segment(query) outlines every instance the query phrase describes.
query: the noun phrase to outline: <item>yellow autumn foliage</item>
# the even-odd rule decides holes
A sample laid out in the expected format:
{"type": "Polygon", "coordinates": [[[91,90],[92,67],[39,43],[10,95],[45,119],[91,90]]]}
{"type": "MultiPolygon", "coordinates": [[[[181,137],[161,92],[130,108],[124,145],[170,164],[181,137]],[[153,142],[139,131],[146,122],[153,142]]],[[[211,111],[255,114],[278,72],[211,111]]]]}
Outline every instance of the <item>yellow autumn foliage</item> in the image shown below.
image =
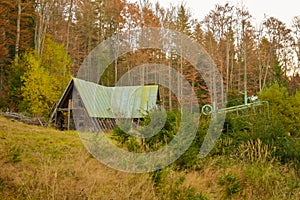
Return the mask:
{"type": "Polygon", "coordinates": [[[40,56],[35,52],[28,52],[24,55],[23,60],[27,64],[26,69],[21,79],[23,82],[23,86],[21,89],[24,103],[27,105],[27,111],[36,116],[48,116],[50,108],[54,102],[58,100],[71,77],[70,68],[71,61],[70,56],[66,54],[65,50],[63,45],[59,45],[48,38],[45,43],[45,47],[42,55],[40,56]]]}

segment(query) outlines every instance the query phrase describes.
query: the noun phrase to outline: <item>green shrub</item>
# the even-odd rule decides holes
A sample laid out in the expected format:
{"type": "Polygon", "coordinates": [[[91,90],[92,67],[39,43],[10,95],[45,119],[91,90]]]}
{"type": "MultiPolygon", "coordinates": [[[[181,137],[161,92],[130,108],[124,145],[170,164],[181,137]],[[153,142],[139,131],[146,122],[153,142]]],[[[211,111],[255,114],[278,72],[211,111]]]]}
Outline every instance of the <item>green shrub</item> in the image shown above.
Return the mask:
{"type": "Polygon", "coordinates": [[[155,188],[155,191],[158,196],[162,199],[179,200],[208,200],[208,196],[207,198],[203,193],[197,193],[193,187],[189,186],[184,186],[183,184],[185,179],[184,175],[174,177],[174,172],[171,168],[167,168],[165,169],[159,170],[152,173],[152,181],[155,188]]]}
{"type": "Polygon", "coordinates": [[[299,91],[297,92],[295,96],[289,95],[288,92],[287,88],[280,86],[277,82],[269,87],[264,89],[260,95],[260,99],[269,101],[270,105],[270,110],[272,115],[278,117],[278,118],[283,124],[287,132],[288,132],[293,136],[300,135],[299,133],[300,125],[300,119],[299,115],[300,111],[300,96],[299,91]]]}
{"type": "Polygon", "coordinates": [[[210,117],[201,117],[196,135],[192,143],[185,153],[177,160],[176,160],[174,164],[177,170],[190,170],[197,169],[198,167],[198,162],[200,161],[199,156],[200,149],[207,133],[210,122],[210,117]]]}
{"type": "MultiPolygon", "coordinates": [[[[121,124],[122,128],[118,127],[114,128],[111,138],[116,141],[122,146],[126,148],[130,151],[141,152],[146,152],[153,151],[157,150],[161,148],[172,140],[177,131],[179,117],[178,113],[172,112],[167,112],[166,120],[165,124],[162,124],[162,129],[158,133],[151,137],[141,139],[130,135],[128,133],[133,130],[128,123],[121,124]]],[[[143,129],[150,124],[151,120],[150,115],[146,115],[144,119],[139,122],[140,127],[135,130],[136,134],[149,135],[153,129],[143,129]]],[[[157,120],[161,116],[158,112],[159,116],[152,116],[152,119],[157,120]]],[[[154,124],[159,126],[161,124],[154,124]]]]}
{"type": "Polygon", "coordinates": [[[287,163],[292,162],[299,165],[300,155],[300,144],[299,139],[289,133],[284,125],[284,121],[280,119],[280,117],[273,114],[268,118],[262,114],[255,115],[255,117],[246,119],[244,118],[231,114],[226,116],[225,127],[227,127],[221,136],[216,145],[211,153],[212,156],[221,155],[234,156],[240,159],[244,159],[246,158],[252,162],[255,161],[268,161],[278,159],[283,163],[287,163]],[[254,154],[250,156],[249,149],[254,154]],[[242,153],[243,149],[247,152],[242,153]],[[262,158],[258,155],[264,156],[262,158]]]}
{"type": "Polygon", "coordinates": [[[283,137],[277,139],[274,145],[274,155],[279,158],[282,163],[288,163],[292,161],[293,162],[299,167],[300,167],[300,140],[292,137],[283,137]]]}
{"type": "Polygon", "coordinates": [[[237,194],[240,190],[240,181],[239,181],[237,176],[231,173],[227,173],[223,175],[221,175],[218,179],[218,185],[223,186],[224,197],[226,198],[230,198],[235,194],[237,194]]]}

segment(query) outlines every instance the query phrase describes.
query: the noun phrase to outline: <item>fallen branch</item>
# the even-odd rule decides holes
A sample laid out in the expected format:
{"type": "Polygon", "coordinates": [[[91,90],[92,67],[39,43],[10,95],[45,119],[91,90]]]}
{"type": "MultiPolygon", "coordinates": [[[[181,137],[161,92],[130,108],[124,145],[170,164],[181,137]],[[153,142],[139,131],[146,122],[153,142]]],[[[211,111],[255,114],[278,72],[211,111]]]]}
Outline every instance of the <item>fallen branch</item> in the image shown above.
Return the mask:
{"type": "Polygon", "coordinates": [[[0,115],[10,119],[13,120],[25,123],[31,125],[35,125],[44,126],[48,123],[43,118],[35,117],[26,116],[26,115],[22,113],[10,112],[3,112],[5,113],[0,113],[0,115]]]}

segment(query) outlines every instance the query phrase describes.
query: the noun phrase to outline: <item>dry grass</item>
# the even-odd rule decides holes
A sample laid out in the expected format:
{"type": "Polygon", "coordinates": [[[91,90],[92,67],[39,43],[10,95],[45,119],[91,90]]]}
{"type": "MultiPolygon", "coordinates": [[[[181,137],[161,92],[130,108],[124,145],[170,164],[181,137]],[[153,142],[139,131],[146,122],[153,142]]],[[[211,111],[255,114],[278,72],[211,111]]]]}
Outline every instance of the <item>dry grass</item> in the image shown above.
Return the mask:
{"type": "MultiPolygon", "coordinates": [[[[203,193],[210,199],[233,199],[240,200],[238,199],[259,200],[263,199],[266,200],[279,200],[283,199],[296,200],[300,199],[300,182],[299,175],[293,167],[282,165],[274,161],[266,162],[264,158],[262,162],[246,162],[238,160],[230,159],[227,157],[220,156],[219,158],[208,158],[204,168],[199,171],[186,172],[184,186],[192,186],[199,193],[203,193]],[[228,181],[227,183],[220,185],[220,179],[227,175],[232,178],[232,177],[237,179],[232,182],[228,181]],[[229,196],[225,194],[228,189],[231,189],[235,183],[238,185],[237,192],[229,196]]],[[[261,160],[261,157],[257,158],[261,160]]]]}
{"type": "Polygon", "coordinates": [[[249,161],[253,163],[255,162],[260,163],[264,163],[268,162],[272,163],[273,160],[274,162],[274,158],[272,158],[272,152],[271,148],[267,145],[263,144],[261,140],[259,139],[255,140],[250,140],[239,145],[239,146],[237,149],[237,156],[242,159],[249,161]]]}
{"type": "Polygon", "coordinates": [[[240,160],[234,159],[227,156],[217,156],[201,160],[201,169],[196,171],[180,172],[172,170],[172,168],[164,169],[165,173],[159,188],[154,187],[150,174],[127,174],[106,167],[91,156],[84,147],[76,132],[63,132],[48,128],[37,127],[11,121],[0,117],[0,199],[105,199],[200,199],[275,199],[292,199],[296,200],[300,199],[300,190],[299,175],[291,166],[284,166],[270,159],[270,151],[269,147],[262,145],[260,141],[250,141],[240,146],[237,151],[240,155],[240,160]],[[195,198],[184,198],[187,193],[191,196],[196,193],[195,198]],[[183,180],[181,184],[178,180],[183,180]]]}
{"type": "Polygon", "coordinates": [[[83,146],[79,138],[75,132],[63,132],[47,128],[36,127],[10,121],[0,117],[0,163],[1,167],[0,178],[0,199],[85,199],[156,199],[151,182],[147,175],[135,175],[123,173],[106,167],[100,163],[89,154],[83,146]]]}

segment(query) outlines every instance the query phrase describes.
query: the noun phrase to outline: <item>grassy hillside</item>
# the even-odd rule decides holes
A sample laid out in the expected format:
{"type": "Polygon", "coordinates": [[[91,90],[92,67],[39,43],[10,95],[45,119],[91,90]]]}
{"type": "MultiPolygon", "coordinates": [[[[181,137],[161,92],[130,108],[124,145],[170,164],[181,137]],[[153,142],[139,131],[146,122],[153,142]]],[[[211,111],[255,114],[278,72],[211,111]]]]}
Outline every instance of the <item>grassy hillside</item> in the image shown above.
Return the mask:
{"type": "Polygon", "coordinates": [[[130,199],[134,198],[143,199],[155,199],[151,182],[143,175],[134,175],[122,173],[108,168],[101,164],[88,153],[75,132],[61,132],[53,129],[31,126],[17,122],[12,122],[4,118],[0,118],[0,164],[1,168],[0,175],[0,199],[89,199],[130,199]]]}
{"type": "Polygon", "coordinates": [[[264,159],[268,156],[268,150],[258,142],[249,143],[246,147],[241,147],[241,154],[243,149],[251,153],[251,148],[264,150],[257,153],[254,149],[252,155],[255,159],[247,161],[242,161],[229,156],[219,156],[209,157],[200,161],[194,170],[177,171],[172,167],[153,173],[145,174],[127,174],[108,168],[100,163],[89,154],[83,146],[76,132],[63,132],[52,129],[33,126],[11,121],[0,117],[0,199],[296,199],[300,199],[300,179],[295,168],[287,164],[283,165],[275,160],[264,159]]]}

